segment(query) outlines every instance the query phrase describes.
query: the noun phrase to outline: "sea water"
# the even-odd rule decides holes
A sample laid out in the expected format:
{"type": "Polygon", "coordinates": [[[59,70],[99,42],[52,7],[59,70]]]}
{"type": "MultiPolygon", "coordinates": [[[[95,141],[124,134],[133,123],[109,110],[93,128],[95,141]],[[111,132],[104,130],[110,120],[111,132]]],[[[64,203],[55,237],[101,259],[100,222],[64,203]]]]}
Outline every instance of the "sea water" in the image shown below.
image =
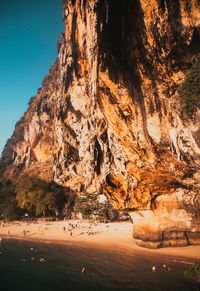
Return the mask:
{"type": "Polygon", "coordinates": [[[3,240],[0,245],[0,290],[3,291],[61,291],[86,290],[91,291],[108,290],[119,291],[123,290],[164,291],[181,291],[198,290],[194,284],[187,282],[184,278],[184,271],[188,266],[188,262],[177,261],[160,256],[147,256],[131,251],[129,253],[122,251],[109,251],[86,248],[87,247],[77,247],[70,245],[66,246],[62,245],[11,240],[3,240]],[[167,268],[163,268],[163,263],[170,267],[170,272],[167,268]],[[154,264],[156,267],[156,272],[151,271],[154,264]],[[81,271],[85,268],[84,272],[81,271]]]}

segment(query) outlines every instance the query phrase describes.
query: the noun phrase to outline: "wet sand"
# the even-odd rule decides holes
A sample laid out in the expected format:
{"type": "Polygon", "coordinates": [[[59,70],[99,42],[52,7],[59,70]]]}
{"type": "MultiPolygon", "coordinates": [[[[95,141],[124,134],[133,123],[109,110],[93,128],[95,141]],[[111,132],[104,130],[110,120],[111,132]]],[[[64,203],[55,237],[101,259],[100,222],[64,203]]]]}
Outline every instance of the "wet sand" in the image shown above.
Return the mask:
{"type": "Polygon", "coordinates": [[[200,246],[176,247],[156,249],[156,250],[143,248],[136,245],[132,237],[132,223],[128,222],[100,223],[92,223],[88,221],[67,220],[63,221],[48,222],[43,220],[35,222],[12,222],[6,223],[0,226],[0,237],[7,238],[19,239],[42,242],[55,243],[93,248],[98,248],[116,251],[124,251],[134,253],[134,252],[152,255],[172,256],[178,259],[185,258],[195,260],[195,261],[200,260],[200,246]]]}

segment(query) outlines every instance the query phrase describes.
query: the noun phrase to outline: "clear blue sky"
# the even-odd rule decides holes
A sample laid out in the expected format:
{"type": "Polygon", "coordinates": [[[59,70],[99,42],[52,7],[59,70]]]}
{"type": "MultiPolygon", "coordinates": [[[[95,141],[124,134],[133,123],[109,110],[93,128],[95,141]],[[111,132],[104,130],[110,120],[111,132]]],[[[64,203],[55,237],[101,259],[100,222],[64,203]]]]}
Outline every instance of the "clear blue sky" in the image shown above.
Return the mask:
{"type": "Polygon", "coordinates": [[[37,94],[37,89],[41,87],[41,82],[56,59],[57,54],[56,43],[57,36],[64,30],[64,24],[62,20],[62,0],[0,0],[0,155],[7,140],[12,134],[16,123],[27,109],[29,99],[37,94]]]}

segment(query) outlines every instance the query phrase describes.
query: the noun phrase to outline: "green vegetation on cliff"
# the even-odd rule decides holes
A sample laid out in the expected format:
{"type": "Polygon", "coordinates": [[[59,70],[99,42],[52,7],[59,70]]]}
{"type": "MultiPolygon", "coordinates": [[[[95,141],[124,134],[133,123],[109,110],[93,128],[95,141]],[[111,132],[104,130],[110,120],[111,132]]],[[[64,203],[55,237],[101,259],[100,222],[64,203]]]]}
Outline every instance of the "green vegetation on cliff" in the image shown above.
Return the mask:
{"type": "Polygon", "coordinates": [[[198,65],[193,66],[190,71],[186,77],[185,81],[181,84],[178,90],[179,97],[182,110],[191,118],[193,118],[198,108],[200,108],[200,64],[196,64],[198,65]]]}

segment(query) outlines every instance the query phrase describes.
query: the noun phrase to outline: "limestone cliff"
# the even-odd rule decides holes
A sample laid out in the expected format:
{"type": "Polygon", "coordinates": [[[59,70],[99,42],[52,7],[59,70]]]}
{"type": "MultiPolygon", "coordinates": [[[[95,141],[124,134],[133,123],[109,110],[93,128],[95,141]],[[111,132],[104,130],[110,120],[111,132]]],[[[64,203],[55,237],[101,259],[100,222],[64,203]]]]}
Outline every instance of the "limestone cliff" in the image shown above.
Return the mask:
{"type": "Polygon", "coordinates": [[[191,120],[181,112],[176,90],[195,60],[197,61],[200,47],[200,4],[199,0],[80,0],[65,0],[63,17],[66,29],[59,47],[59,55],[37,96],[32,99],[28,110],[17,124],[13,135],[4,149],[0,164],[0,172],[3,177],[15,179],[23,172],[28,172],[46,179],[51,179],[78,192],[104,192],[116,208],[129,210],[133,219],[134,229],[133,235],[138,244],[151,247],[171,245],[186,245],[200,241],[199,231],[200,179],[200,117],[198,111],[195,119],[191,120]]]}

